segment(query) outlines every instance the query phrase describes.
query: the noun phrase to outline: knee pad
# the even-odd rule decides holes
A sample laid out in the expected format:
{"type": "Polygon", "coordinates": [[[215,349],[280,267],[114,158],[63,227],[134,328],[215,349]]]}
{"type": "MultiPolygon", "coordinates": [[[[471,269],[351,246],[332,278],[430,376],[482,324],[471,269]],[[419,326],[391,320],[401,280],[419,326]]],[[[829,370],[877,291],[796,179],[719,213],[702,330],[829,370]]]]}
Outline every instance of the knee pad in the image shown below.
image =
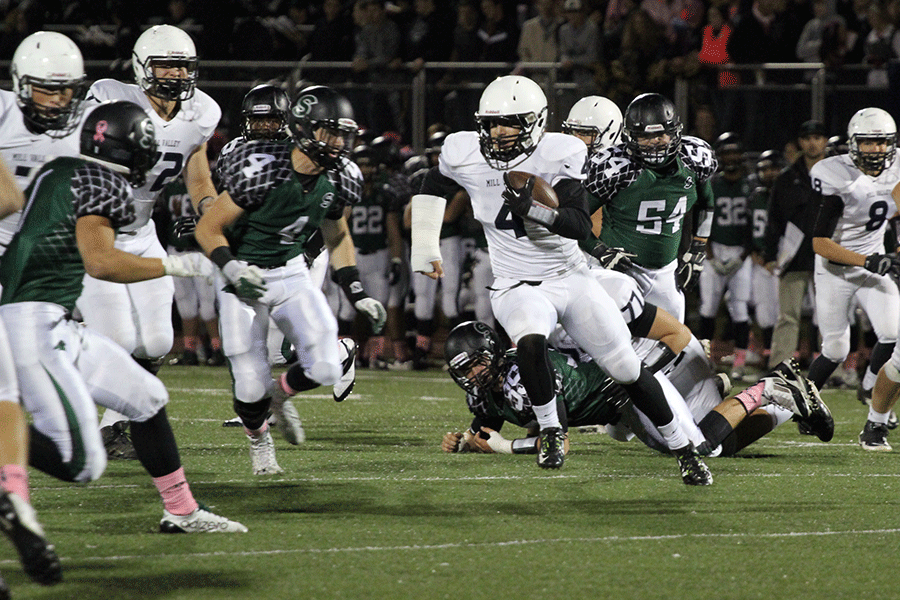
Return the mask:
{"type": "Polygon", "coordinates": [[[842,336],[840,339],[828,340],[823,340],[822,347],[822,355],[829,360],[833,362],[841,363],[847,358],[850,348],[849,338],[845,340],[846,336],[842,336]]]}

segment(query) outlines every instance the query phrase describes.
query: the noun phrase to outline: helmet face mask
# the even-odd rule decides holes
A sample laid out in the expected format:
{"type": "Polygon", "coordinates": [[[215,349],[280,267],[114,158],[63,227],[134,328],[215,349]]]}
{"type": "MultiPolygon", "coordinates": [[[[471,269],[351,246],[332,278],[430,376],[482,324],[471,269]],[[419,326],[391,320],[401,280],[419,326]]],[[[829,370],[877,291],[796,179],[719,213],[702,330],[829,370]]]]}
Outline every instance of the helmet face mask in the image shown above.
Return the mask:
{"type": "Polygon", "coordinates": [[[481,152],[489,165],[498,170],[506,170],[525,160],[536,148],[546,128],[547,102],[543,91],[538,84],[528,78],[519,76],[506,76],[498,78],[486,87],[480,99],[478,111],[475,116],[481,152]]]}
{"type": "Polygon", "coordinates": [[[879,176],[893,161],[896,151],[896,144],[897,132],[894,120],[886,111],[876,108],[867,108],[859,111],[852,117],[848,125],[848,140],[849,154],[854,164],[866,174],[875,177],[879,176]]]}
{"type": "Polygon", "coordinates": [[[190,99],[194,95],[198,73],[198,61],[195,46],[188,34],[176,27],[165,25],[158,25],[147,30],[137,39],[132,56],[132,63],[136,81],[143,91],[149,95],[165,101],[182,101],[190,99]]]}
{"type": "Polygon", "coordinates": [[[242,112],[241,135],[248,140],[285,140],[290,137],[287,126],[289,106],[289,101],[286,93],[281,88],[271,85],[261,85],[255,87],[246,94],[242,102],[242,112]]]}
{"type": "Polygon", "coordinates": [[[126,175],[129,182],[135,188],[143,186],[146,182],[146,174],[155,164],[157,157],[157,146],[154,127],[148,115],[136,104],[126,101],[115,101],[101,104],[88,115],[81,130],[80,141],[81,157],[106,166],[112,170],[126,175]]]}
{"type": "Polygon", "coordinates": [[[588,146],[589,154],[594,154],[607,147],[617,144],[620,137],[623,125],[622,113],[616,105],[608,99],[600,96],[589,96],[581,99],[573,105],[566,120],[562,124],[561,128],[563,133],[579,137],[588,146]]]}
{"type": "Polygon", "coordinates": [[[299,149],[317,165],[325,169],[333,169],[340,165],[353,148],[358,129],[354,119],[352,106],[346,98],[330,88],[322,86],[314,86],[301,91],[291,107],[288,119],[289,131],[299,149]]]}
{"type": "Polygon", "coordinates": [[[743,174],[744,166],[744,148],[740,139],[736,133],[732,132],[725,132],[718,137],[713,145],[718,157],[720,171],[728,175],[736,177],[743,174]]]}
{"type": "Polygon", "coordinates": [[[458,325],[448,335],[445,346],[445,352],[450,375],[458,385],[470,394],[477,395],[490,390],[498,383],[504,370],[504,360],[498,335],[485,323],[470,321],[458,325]]]}
{"type": "Polygon", "coordinates": [[[88,87],[81,54],[74,42],[62,34],[51,32],[38,32],[27,37],[16,49],[11,66],[11,75],[17,104],[22,111],[25,123],[29,130],[35,133],[44,133],[52,137],[63,137],[75,130],[88,87]]]}
{"type": "Polygon", "coordinates": [[[628,152],[634,160],[648,168],[663,168],[674,160],[681,146],[683,125],[680,120],[671,101],[659,94],[648,93],[640,95],[631,102],[626,110],[624,121],[623,138],[628,152]]]}

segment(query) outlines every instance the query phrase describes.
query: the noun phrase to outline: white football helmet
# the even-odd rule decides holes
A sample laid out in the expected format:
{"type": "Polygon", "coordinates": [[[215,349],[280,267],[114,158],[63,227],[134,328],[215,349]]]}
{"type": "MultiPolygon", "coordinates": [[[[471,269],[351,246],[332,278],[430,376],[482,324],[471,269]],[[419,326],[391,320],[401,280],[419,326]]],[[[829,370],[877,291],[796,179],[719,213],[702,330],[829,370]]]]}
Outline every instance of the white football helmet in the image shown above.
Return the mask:
{"type": "Polygon", "coordinates": [[[74,42],[64,35],[56,32],[41,31],[30,35],[21,42],[14,53],[11,65],[11,76],[17,103],[23,114],[26,126],[35,133],[46,133],[54,137],[66,135],[74,130],[87,88],[86,78],[82,56],[74,42]],[[68,104],[62,107],[37,106],[33,100],[33,86],[49,92],[71,90],[72,96],[68,104]]]}
{"type": "Polygon", "coordinates": [[[524,159],[534,151],[546,128],[547,112],[547,99],[541,87],[529,78],[521,76],[504,76],[496,79],[487,86],[481,96],[478,111],[475,115],[482,153],[489,164],[496,169],[504,170],[512,167],[511,162],[518,158],[524,159]],[[490,130],[499,125],[517,128],[519,133],[493,137],[490,130]]]}
{"type": "Polygon", "coordinates": [[[888,112],[878,108],[870,107],[857,111],[850,120],[847,131],[849,154],[855,165],[861,170],[876,177],[893,161],[896,149],[897,131],[895,121],[888,112]],[[885,152],[860,152],[859,147],[859,140],[883,140],[888,144],[885,152]]]}
{"type": "Polygon", "coordinates": [[[132,58],[133,69],[137,83],[145,93],[163,100],[187,100],[193,96],[197,78],[197,55],[194,43],[188,34],[176,27],[168,25],[158,25],[146,30],[136,41],[132,58]],[[159,78],[154,75],[153,66],[182,66],[187,72],[186,78],[159,78]]]}
{"type": "Polygon", "coordinates": [[[600,96],[586,96],[575,103],[570,110],[567,118],[562,124],[562,133],[590,137],[591,141],[587,144],[590,155],[595,153],[618,142],[623,126],[623,114],[617,105],[607,98],[600,96]]]}

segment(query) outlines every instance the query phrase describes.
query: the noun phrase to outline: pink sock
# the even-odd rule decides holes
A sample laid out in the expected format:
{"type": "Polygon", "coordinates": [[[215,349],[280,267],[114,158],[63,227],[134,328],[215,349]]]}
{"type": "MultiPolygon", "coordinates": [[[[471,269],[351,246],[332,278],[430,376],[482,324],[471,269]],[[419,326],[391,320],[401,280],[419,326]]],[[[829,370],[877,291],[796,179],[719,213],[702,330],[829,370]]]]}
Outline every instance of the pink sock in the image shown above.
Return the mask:
{"type": "Polygon", "coordinates": [[[166,510],[174,515],[186,515],[192,513],[199,507],[193,496],[185,477],[183,467],[181,467],[168,475],[153,478],[154,484],[157,488],[162,498],[166,510]]]}
{"type": "Polygon", "coordinates": [[[744,390],[735,397],[745,409],[748,415],[761,406],[762,399],[762,395],[765,384],[764,382],[760,382],[744,390]]]}
{"type": "Polygon", "coordinates": [[[5,491],[16,494],[28,503],[30,499],[28,484],[28,478],[27,469],[21,465],[13,464],[8,464],[0,468],[0,485],[5,491]]]}

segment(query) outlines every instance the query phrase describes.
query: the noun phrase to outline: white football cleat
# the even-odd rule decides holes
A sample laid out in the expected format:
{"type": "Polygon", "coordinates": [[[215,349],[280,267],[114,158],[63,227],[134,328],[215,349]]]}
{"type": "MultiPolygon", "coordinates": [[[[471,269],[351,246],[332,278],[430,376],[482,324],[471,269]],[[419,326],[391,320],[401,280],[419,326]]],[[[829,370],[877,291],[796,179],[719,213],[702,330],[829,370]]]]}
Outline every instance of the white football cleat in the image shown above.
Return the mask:
{"type": "Polygon", "coordinates": [[[349,396],[355,384],[355,358],[357,350],[357,346],[354,340],[350,338],[342,338],[337,341],[347,355],[341,361],[342,371],[342,375],[340,379],[334,386],[333,397],[335,402],[341,402],[349,396]]]}
{"type": "Polygon", "coordinates": [[[270,408],[276,424],[283,437],[292,445],[297,445],[305,441],[305,432],[297,410],[278,382],[275,382],[271,396],[271,403],[270,408]]]}
{"type": "Polygon", "coordinates": [[[160,525],[160,532],[165,533],[245,533],[249,529],[240,523],[215,514],[204,508],[200,507],[190,514],[181,516],[172,514],[165,510],[160,525]]]}
{"type": "Polygon", "coordinates": [[[270,475],[283,473],[283,469],[278,464],[275,457],[275,450],[273,441],[268,427],[266,430],[257,436],[247,434],[250,441],[250,454],[253,473],[256,475],[270,475]]]}

